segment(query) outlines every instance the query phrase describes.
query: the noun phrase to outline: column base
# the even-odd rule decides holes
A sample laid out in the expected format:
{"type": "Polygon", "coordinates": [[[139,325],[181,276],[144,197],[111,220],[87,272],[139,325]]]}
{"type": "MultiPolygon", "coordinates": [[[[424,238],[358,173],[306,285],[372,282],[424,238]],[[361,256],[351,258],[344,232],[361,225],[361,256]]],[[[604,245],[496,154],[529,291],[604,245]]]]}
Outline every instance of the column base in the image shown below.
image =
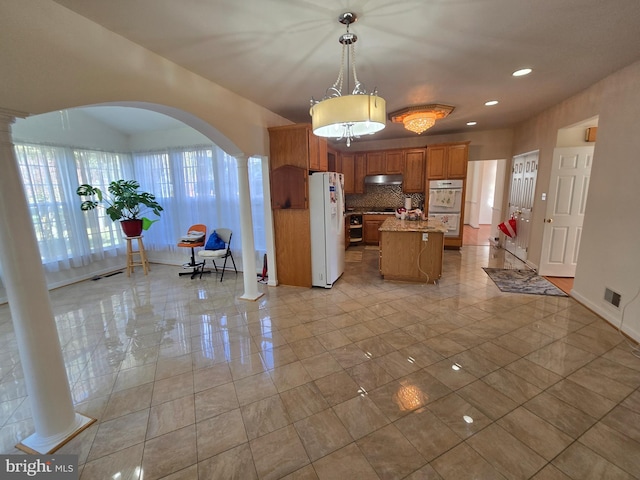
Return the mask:
{"type": "Polygon", "coordinates": [[[251,301],[254,301],[260,298],[265,294],[261,292],[257,292],[254,296],[254,294],[249,294],[245,293],[239,297],[239,299],[251,301]]]}
{"type": "Polygon", "coordinates": [[[98,420],[76,413],[74,423],[70,430],[61,434],[48,437],[42,437],[36,433],[31,435],[16,445],[16,448],[29,454],[52,454],[98,420]]]}

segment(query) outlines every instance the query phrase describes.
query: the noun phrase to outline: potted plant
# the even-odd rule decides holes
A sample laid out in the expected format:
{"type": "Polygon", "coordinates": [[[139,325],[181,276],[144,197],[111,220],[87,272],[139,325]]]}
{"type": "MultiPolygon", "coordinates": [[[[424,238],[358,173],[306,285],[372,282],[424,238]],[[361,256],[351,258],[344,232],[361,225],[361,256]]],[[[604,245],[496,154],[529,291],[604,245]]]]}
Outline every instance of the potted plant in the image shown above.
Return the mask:
{"type": "Polygon", "coordinates": [[[164,207],[157,203],[153,194],[138,191],[140,184],[134,180],[117,180],[110,183],[108,187],[109,195],[105,195],[101,189],[88,184],[79,185],[76,192],[80,197],[88,197],[81,202],[81,210],[86,211],[93,210],[103,203],[109,217],[114,221],[120,220],[124,234],[128,237],[140,236],[143,228],[143,220],[147,220],[149,226],[152,222],[139,216],[148,210],[159,216],[164,207]]]}

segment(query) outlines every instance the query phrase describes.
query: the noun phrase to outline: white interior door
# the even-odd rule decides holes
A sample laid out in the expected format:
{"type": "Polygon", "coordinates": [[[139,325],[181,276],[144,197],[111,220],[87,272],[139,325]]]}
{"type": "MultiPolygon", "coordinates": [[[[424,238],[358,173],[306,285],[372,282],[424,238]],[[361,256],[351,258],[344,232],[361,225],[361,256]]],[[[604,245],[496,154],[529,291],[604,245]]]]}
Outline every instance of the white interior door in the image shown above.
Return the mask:
{"type": "Polygon", "coordinates": [[[589,182],[594,150],[593,146],[555,148],[554,153],[543,235],[542,252],[539,268],[540,275],[567,277],[574,277],[577,263],[589,182]]]}
{"type": "Polygon", "coordinates": [[[528,153],[513,157],[509,208],[508,213],[509,219],[513,216],[516,220],[516,236],[513,238],[506,237],[505,244],[506,249],[523,261],[527,260],[530,225],[534,199],[538,165],[538,151],[528,153]]]}

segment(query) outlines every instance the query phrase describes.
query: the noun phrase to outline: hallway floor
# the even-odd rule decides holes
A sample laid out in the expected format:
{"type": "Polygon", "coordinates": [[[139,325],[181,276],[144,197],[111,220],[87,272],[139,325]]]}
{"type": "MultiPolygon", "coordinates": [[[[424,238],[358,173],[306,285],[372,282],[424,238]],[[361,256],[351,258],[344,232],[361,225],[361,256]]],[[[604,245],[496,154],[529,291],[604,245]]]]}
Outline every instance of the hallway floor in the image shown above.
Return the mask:
{"type": "MultiPolygon", "coordinates": [[[[345,273],[332,289],[258,286],[266,295],[255,302],[241,301],[242,277],[227,273],[222,284],[215,275],[193,280],[177,276],[178,267],[153,265],[148,277],[137,271],[128,279],[124,274],[76,284],[50,292],[77,411],[97,418],[98,422],[65,445],[59,453],[78,453],[82,479],[292,479],[529,479],[640,479],[640,361],[615,329],[571,298],[501,293],[480,267],[503,267],[505,252],[488,246],[465,247],[460,251],[445,251],[443,277],[437,286],[384,282],[377,273],[378,251],[357,246],[345,273]]],[[[34,431],[8,306],[1,305],[0,316],[0,452],[19,453],[13,445],[34,431]]],[[[517,268],[516,262],[507,258],[508,268],[517,268]]]]}

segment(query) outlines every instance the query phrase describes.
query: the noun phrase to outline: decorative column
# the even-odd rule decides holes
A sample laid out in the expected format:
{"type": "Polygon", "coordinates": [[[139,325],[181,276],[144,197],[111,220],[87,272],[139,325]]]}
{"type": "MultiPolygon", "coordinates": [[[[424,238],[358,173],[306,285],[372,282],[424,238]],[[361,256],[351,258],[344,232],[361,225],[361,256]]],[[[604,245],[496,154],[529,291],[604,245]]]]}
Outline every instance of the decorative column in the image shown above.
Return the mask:
{"type": "Polygon", "coordinates": [[[255,255],[255,245],[253,231],[248,169],[248,158],[245,156],[236,156],[238,172],[240,212],[242,239],[242,256],[243,266],[244,294],[240,296],[241,299],[252,300],[256,300],[264,294],[259,292],[257,286],[257,279],[255,255]]]}
{"type": "Polygon", "coordinates": [[[22,181],[12,142],[10,125],[15,121],[15,117],[24,117],[24,114],[0,109],[0,220],[0,262],[3,272],[3,281],[6,289],[30,406],[36,431],[15,447],[30,453],[45,454],[52,453],[96,420],[74,412],[71,394],[38,246],[22,181]]]}
{"type": "Polygon", "coordinates": [[[271,197],[270,184],[270,170],[268,161],[266,157],[262,157],[262,172],[263,194],[265,200],[264,205],[264,225],[266,241],[268,276],[268,286],[277,286],[277,271],[275,257],[275,248],[273,222],[273,214],[270,201],[271,197]]]}

